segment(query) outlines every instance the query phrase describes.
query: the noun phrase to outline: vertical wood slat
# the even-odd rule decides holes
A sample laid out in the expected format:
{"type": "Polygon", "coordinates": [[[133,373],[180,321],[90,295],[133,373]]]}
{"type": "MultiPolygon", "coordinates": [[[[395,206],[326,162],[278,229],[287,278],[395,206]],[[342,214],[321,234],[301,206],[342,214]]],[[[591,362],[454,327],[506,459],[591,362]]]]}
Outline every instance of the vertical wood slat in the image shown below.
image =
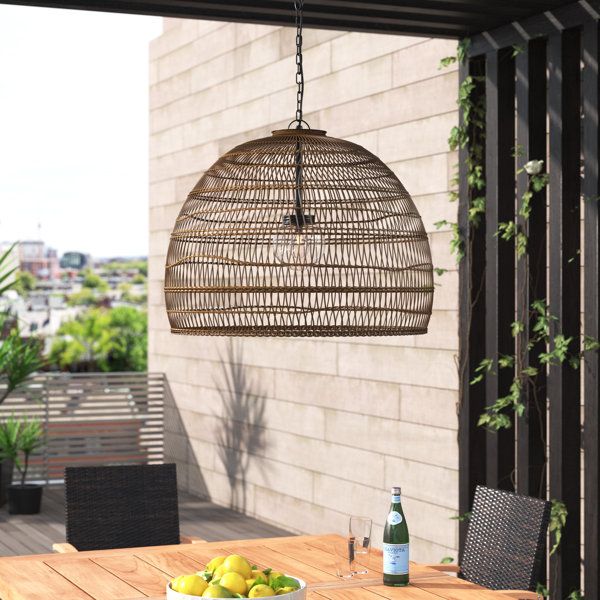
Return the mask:
{"type": "MultiPolygon", "coordinates": [[[[501,355],[512,355],[514,351],[514,341],[511,334],[511,323],[515,320],[514,303],[514,242],[501,240],[498,234],[498,223],[515,220],[514,161],[512,156],[514,144],[514,61],[511,56],[511,49],[488,52],[486,60],[486,271],[485,276],[486,294],[485,339],[486,357],[495,359],[501,355]]],[[[515,453],[514,429],[502,429],[497,432],[491,431],[486,435],[487,458],[487,486],[512,491],[515,453]]],[[[499,398],[508,394],[513,377],[513,369],[496,369],[485,378],[486,404],[491,406],[499,398]]]]}
{"type": "MultiPolygon", "coordinates": [[[[516,285],[517,319],[525,326],[520,339],[524,343],[516,349],[523,369],[531,366],[539,370],[534,385],[524,385],[521,399],[526,408],[523,416],[517,419],[517,493],[546,498],[545,460],[546,456],[546,373],[539,361],[539,354],[546,349],[542,341],[530,349],[527,344],[533,323],[530,317],[530,305],[535,299],[546,299],[546,190],[534,194],[531,203],[531,213],[528,221],[521,217],[516,220],[528,237],[527,253],[517,260],[516,285]]],[[[526,162],[533,159],[546,161],[546,60],[545,39],[529,42],[526,50],[516,56],[517,146],[521,152],[517,154],[517,165],[521,169],[526,162]]],[[[523,170],[517,177],[517,210],[521,208],[523,194],[528,190],[529,177],[523,170]]]]}
{"type": "MultiPolygon", "coordinates": [[[[584,172],[583,186],[584,208],[584,333],[596,339],[600,339],[600,217],[599,210],[600,182],[598,169],[599,131],[598,103],[599,99],[599,27],[595,20],[584,25],[583,34],[583,148],[584,172]]],[[[600,598],[600,555],[598,545],[600,533],[600,514],[598,508],[600,497],[599,436],[600,428],[599,400],[600,382],[600,355],[598,351],[586,352],[584,364],[584,438],[585,464],[584,499],[585,595],[590,598],[600,598]]]]}
{"type": "MultiPolygon", "coordinates": [[[[459,383],[460,387],[459,434],[459,512],[463,514],[470,510],[476,485],[485,483],[485,431],[477,425],[479,415],[484,411],[485,403],[484,385],[480,384],[475,386],[469,385],[476,367],[483,356],[485,340],[484,322],[485,296],[484,282],[485,262],[485,224],[483,220],[477,228],[471,227],[468,216],[470,201],[470,195],[467,183],[467,165],[468,150],[464,148],[459,150],[459,207],[458,222],[461,235],[464,242],[464,256],[459,265],[459,295],[460,299],[459,320],[459,344],[460,364],[459,383]]],[[[459,66],[459,78],[462,83],[468,75],[483,75],[485,67],[484,59],[477,58],[459,66]]],[[[462,520],[459,527],[459,548],[463,548],[468,524],[462,520]]],[[[483,85],[477,84],[474,94],[480,98],[484,92],[483,85]]],[[[463,116],[461,112],[459,119],[463,124],[463,116]]]]}
{"type": "MultiPolygon", "coordinates": [[[[580,299],[579,255],[580,237],[580,163],[580,55],[579,34],[578,30],[567,30],[548,39],[548,97],[550,158],[549,213],[549,301],[550,311],[556,319],[551,323],[551,339],[560,334],[574,337],[571,350],[576,351],[575,343],[579,339],[580,299]]],[[[551,558],[552,598],[561,599],[580,586],[580,373],[566,363],[550,365],[548,391],[550,427],[550,462],[549,467],[550,497],[564,501],[568,511],[568,524],[564,531],[559,549],[551,558]]]]}

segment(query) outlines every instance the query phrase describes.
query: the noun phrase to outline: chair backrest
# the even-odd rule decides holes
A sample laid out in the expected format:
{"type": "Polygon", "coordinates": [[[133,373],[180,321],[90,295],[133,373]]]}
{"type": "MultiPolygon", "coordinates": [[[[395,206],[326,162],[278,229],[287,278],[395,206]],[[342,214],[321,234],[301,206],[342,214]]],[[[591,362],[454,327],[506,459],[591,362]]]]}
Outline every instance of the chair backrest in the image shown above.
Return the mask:
{"type": "Polygon", "coordinates": [[[65,469],[66,515],[66,540],[80,550],[88,550],[172,544],[179,544],[179,524],[176,469],[174,464],[110,466],[94,467],[69,467],[65,469]]]}
{"type": "Polygon", "coordinates": [[[544,557],[544,550],[550,513],[550,503],[542,500],[477,485],[463,555],[461,559],[461,577],[491,589],[517,589],[534,591],[539,580],[544,557]]]}

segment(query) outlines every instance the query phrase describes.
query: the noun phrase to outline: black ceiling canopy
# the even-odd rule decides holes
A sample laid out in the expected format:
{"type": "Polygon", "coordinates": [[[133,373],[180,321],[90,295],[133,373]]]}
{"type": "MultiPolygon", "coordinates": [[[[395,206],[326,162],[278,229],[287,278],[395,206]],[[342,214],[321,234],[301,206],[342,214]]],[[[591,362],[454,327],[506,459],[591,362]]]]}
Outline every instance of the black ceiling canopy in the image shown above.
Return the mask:
{"type": "MultiPolygon", "coordinates": [[[[306,27],[366,32],[417,35],[451,38],[459,38],[494,29],[513,22],[569,4],[574,4],[571,0],[321,0],[305,0],[304,23],[306,27]]],[[[57,0],[0,0],[0,3],[151,15],[184,18],[189,18],[275,25],[293,25],[293,0],[57,0]]],[[[579,4],[596,5],[596,0],[580,0],[579,4]]]]}

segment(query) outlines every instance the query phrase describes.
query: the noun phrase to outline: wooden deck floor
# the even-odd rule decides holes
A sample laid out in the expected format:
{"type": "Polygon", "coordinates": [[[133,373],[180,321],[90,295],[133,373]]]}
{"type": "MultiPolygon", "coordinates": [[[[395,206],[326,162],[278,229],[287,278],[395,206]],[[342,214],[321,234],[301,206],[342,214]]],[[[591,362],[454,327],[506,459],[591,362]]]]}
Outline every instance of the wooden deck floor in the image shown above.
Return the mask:
{"type": "MultiPolygon", "coordinates": [[[[34,554],[51,552],[51,543],[65,541],[64,508],[64,486],[55,485],[45,488],[42,504],[42,512],[38,515],[9,515],[6,506],[0,508],[0,556],[34,554]]],[[[197,498],[181,492],[179,497],[180,513],[180,528],[182,533],[196,536],[211,541],[291,535],[285,531],[234,511],[197,498]]]]}

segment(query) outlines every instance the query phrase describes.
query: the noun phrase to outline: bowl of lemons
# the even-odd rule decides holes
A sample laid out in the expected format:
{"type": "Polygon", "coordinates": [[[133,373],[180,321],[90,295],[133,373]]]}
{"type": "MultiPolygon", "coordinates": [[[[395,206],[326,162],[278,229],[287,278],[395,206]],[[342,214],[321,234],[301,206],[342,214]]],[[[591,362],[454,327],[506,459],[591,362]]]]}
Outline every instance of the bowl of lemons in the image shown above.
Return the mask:
{"type": "Polygon", "coordinates": [[[271,569],[260,569],[242,556],[234,555],[214,557],[206,566],[205,570],[190,574],[181,575],[172,579],[167,585],[167,600],[196,600],[200,598],[261,598],[275,596],[281,596],[288,600],[306,600],[306,584],[302,580],[271,569]]]}

